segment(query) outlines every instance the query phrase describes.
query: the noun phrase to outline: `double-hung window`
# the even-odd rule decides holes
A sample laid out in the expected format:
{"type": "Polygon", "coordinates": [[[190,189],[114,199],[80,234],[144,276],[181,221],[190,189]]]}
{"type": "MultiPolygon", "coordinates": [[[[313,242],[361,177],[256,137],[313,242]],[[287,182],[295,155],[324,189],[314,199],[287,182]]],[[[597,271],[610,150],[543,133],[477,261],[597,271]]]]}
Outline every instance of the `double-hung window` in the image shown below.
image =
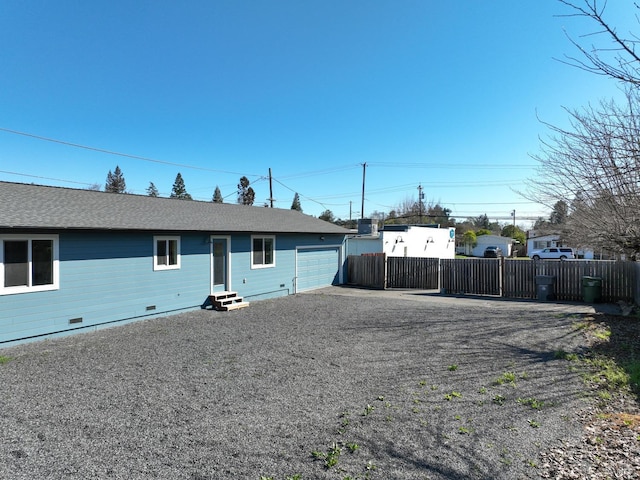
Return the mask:
{"type": "Polygon", "coordinates": [[[275,236],[252,236],[252,248],[251,257],[252,259],[251,268],[266,268],[275,266],[275,236]]]}
{"type": "Polygon", "coordinates": [[[180,237],[156,236],[154,239],[154,270],[161,270],[180,269],[180,237]]]}
{"type": "Polygon", "coordinates": [[[0,294],[24,293],[59,289],[58,235],[7,235],[0,237],[0,294]]]}

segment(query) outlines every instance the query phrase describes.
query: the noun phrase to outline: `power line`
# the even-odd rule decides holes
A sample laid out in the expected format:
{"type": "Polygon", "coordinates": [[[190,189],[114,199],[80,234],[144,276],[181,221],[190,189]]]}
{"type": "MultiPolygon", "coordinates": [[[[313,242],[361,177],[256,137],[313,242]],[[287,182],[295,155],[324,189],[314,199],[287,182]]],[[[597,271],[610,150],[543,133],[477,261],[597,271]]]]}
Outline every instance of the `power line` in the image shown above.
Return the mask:
{"type": "MultiPolygon", "coordinates": [[[[75,143],[11,129],[0,127],[0,131],[4,132],[68,146],[142,161],[204,171],[246,176],[244,173],[207,168],[167,161],[99,148],[75,143]]],[[[279,178],[299,178],[334,173],[363,167],[363,188],[364,186],[364,170],[365,166],[412,168],[474,168],[503,168],[503,165],[485,164],[481,165],[465,164],[439,164],[384,162],[365,163],[367,164],[353,164],[333,167],[284,176],[279,178]]],[[[424,186],[441,188],[482,187],[513,186],[513,182],[494,181],[472,182],[423,182],[424,186]]],[[[353,198],[358,192],[328,195],[313,198],[300,194],[300,190],[296,190],[284,184],[279,179],[274,179],[277,183],[299,195],[306,200],[317,204],[326,209],[327,205],[333,206],[346,205],[343,203],[337,204],[322,202],[321,199],[353,198]]],[[[389,186],[367,191],[368,195],[379,195],[402,191],[414,187],[414,183],[405,185],[389,186]]],[[[8,171],[0,171],[3,173],[41,179],[87,186],[92,186],[95,184],[8,171]]],[[[487,203],[485,204],[506,205],[511,205],[530,202],[507,202],[503,203],[487,203]]],[[[252,177],[258,177],[252,184],[265,179],[263,175],[248,174],[252,177]]],[[[227,198],[237,194],[235,191],[222,198],[227,198]]],[[[519,165],[515,168],[530,168],[526,165],[519,165]]],[[[395,208],[391,206],[376,204],[385,208],[395,208]]],[[[469,205],[484,205],[485,203],[470,203],[469,205]]],[[[362,192],[363,200],[369,201],[362,192]]],[[[459,205],[465,205],[465,203],[455,203],[459,205]]]]}
{"type": "MultiPolygon", "coordinates": [[[[443,183],[433,182],[421,182],[423,187],[438,188],[451,188],[476,187],[489,188],[505,186],[512,186],[520,184],[519,182],[512,182],[497,181],[493,182],[489,181],[487,182],[447,182],[443,183]]],[[[413,183],[394,186],[390,186],[376,189],[367,189],[367,196],[371,196],[397,192],[408,191],[415,187],[415,182],[413,183]]],[[[353,197],[361,193],[354,191],[350,192],[321,196],[315,198],[326,199],[332,199],[353,197]]]]}
{"type": "Polygon", "coordinates": [[[539,204],[537,202],[527,201],[523,201],[521,202],[456,202],[451,204],[454,205],[508,205],[528,205],[526,204],[535,205],[539,204]]]}
{"type": "Polygon", "coordinates": [[[69,183],[88,186],[94,186],[90,183],[74,181],[49,177],[44,176],[40,176],[34,175],[15,172],[0,170],[0,173],[10,174],[11,175],[22,176],[39,179],[46,180],[50,180],[60,182],[69,183]]]}
{"type": "MultiPolygon", "coordinates": [[[[0,131],[37,139],[40,140],[50,142],[97,152],[112,155],[149,162],[197,170],[238,175],[247,175],[242,173],[195,166],[150,158],[126,153],[112,151],[100,148],[83,145],[33,134],[0,127],[0,131]]],[[[249,174],[249,176],[254,176],[258,177],[261,175],[249,174]]]]}
{"type": "MultiPolygon", "coordinates": [[[[450,169],[454,168],[469,169],[505,169],[505,164],[489,164],[485,163],[479,164],[467,164],[445,163],[416,163],[388,162],[372,162],[367,165],[372,166],[400,168],[415,168],[422,169],[439,168],[450,169]]],[[[540,165],[517,164],[519,165],[508,165],[508,169],[528,169],[537,167],[540,165]]]]}
{"type": "MultiPolygon", "coordinates": [[[[0,127],[0,131],[13,134],[68,146],[131,159],[197,170],[245,176],[260,177],[261,175],[222,170],[196,166],[163,160],[104,149],[52,138],[2,127],[0,127]]],[[[410,162],[368,162],[367,166],[402,168],[420,168],[424,169],[437,168],[491,169],[504,168],[504,165],[494,164],[457,164],[453,163],[439,164],[433,164],[410,162]]],[[[425,186],[436,186],[440,188],[453,187],[452,188],[478,186],[502,186],[513,185],[513,181],[509,183],[501,182],[492,182],[449,182],[425,183],[425,186]]],[[[351,164],[348,165],[282,176],[281,178],[300,178],[333,173],[358,168],[363,164],[351,164]]],[[[371,191],[368,194],[398,191],[404,186],[397,187],[388,187],[371,191]]],[[[354,193],[327,196],[321,198],[336,198],[353,196],[354,193]]],[[[520,168],[532,168],[536,165],[510,165],[509,169],[520,168]]],[[[70,183],[84,183],[65,180],[58,180],[70,183]]],[[[24,174],[11,172],[17,175],[24,174]]]]}
{"type": "Polygon", "coordinates": [[[309,197],[307,197],[301,194],[297,191],[286,185],[274,177],[273,180],[274,181],[282,186],[287,189],[295,193],[298,193],[298,195],[306,200],[308,200],[321,206],[326,210],[326,206],[322,203],[315,200],[309,197]]]}
{"type": "MultiPolygon", "coordinates": [[[[237,190],[229,194],[222,197],[224,199],[234,196],[238,197],[239,193],[239,192],[238,188],[237,190]]],[[[265,177],[261,176],[252,182],[250,182],[248,186],[254,185],[259,182],[265,180],[265,177]]]]}
{"type": "Polygon", "coordinates": [[[344,171],[359,168],[359,165],[355,164],[355,165],[344,166],[324,169],[314,171],[304,172],[295,174],[280,176],[280,178],[285,179],[302,178],[311,176],[315,176],[344,171]]]}

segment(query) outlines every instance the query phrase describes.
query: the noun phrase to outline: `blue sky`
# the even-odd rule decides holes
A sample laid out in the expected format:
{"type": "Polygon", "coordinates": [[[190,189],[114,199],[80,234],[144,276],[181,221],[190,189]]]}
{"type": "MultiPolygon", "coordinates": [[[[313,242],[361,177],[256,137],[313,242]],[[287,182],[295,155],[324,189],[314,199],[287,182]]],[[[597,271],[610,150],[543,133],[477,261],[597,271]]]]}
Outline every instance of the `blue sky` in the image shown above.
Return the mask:
{"type": "MultiPolygon", "coordinates": [[[[518,224],[529,224],[519,217],[548,216],[549,210],[520,196],[525,180],[537,175],[531,155],[539,151],[539,137],[549,134],[537,117],[560,126],[568,123],[563,107],[574,108],[620,95],[617,84],[554,60],[576,53],[565,34],[575,37],[594,31],[593,25],[574,17],[557,17],[570,11],[557,0],[293,0],[91,1],[3,0],[0,4],[0,176],[0,180],[85,188],[96,183],[104,186],[107,172],[121,166],[130,192],[143,194],[151,181],[168,197],[177,173],[181,172],[188,192],[196,199],[210,200],[217,184],[228,202],[234,202],[239,177],[246,174],[256,192],[256,206],[269,199],[268,170],[272,168],[274,206],[289,209],[295,192],[299,192],[304,212],[316,216],[327,208],[340,218],[360,217],[363,167],[366,162],[365,217],[376,211],[387,212],[407,200],[418,198],[418,185],[424,186],[425,200],[443,205],[462,218],[484,214],[504,222],[515,208],[518,224]],[[50,142],[36,136],[69,143],[50,142]]],[[[634,9],[631,1],[609,2],[604,18],[621,27],[633,28],[634,9]]]]}

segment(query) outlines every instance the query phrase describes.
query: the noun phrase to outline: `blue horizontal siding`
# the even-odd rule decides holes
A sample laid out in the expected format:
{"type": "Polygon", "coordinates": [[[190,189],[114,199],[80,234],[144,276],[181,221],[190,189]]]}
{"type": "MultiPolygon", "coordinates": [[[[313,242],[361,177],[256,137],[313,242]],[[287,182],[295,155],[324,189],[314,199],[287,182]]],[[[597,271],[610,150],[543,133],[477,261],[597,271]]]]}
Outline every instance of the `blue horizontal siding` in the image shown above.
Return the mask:
{"type": "Polygon", "coordinates": [[[327,235],[323,236],[315,235],[293,234],[289,235],[278,235],[276,241],[275,266],[267,268],[251,268],[251,235],[238,235],[233,237],[231,244],[232,260],[231,283],[232,289],[248,300],[254,300],[277,297],[295,293],[296,271],[296,248],[312,246],[335,246],[341,249],[343,242],[343,236],[337,235],[327,235]]]}
{"type": "Polygon", "coordinates": [[[275,267],[251,268],[252,261],[251,256],[251,234],[233,236],[231,244],[232,265],[231,270],[231,288],[245,299],[254,300],[288,295],[293,293],[293,285],[294,267],[291,256],[291,252],[286,249],[284,237],[278,236],[275,240],[275,267]]]}
{"type": "MultiPolygon", "coordinates": [[[[181,234],[181,269],[153,271],[153,234],[144,232],[59,232],[59,256],[60,288],[54,291],[34,292],[0,296],[0,345],[17,340],[81,329],[91,329],[112,323],[167,314],[179,310],[198,308],[204,303],[210,291],[210,247],[207,236],[202,234],[181,234]],[[82,318],[82,323],[70,324],[70,319],[82,318]],[[147,311],[146,307],[154,305],[156,310],[147,311]]],[[[231,235],[230,287],[249,300],[255,300],[293,294],[296,271],[296,247],[304,246],[331,245],[342,246],[344,237],[328,235],[322,240],[316,235],[277,235],[276,240],[276,263],[273,268],[251,269],[251,234],[231,235]]]]}
{"type": "Polygon", "coordinates": [[[153,235],[145,233],[110,233],[76,232],[59,234],[60,286],[59,290],[0,296],[0,342],[35,336],[72,329],[92,327],[111,322],[152,315],[157,315],[182,309],[198,307],[203,303],[209,292],[209,246],[202,235],[181,235],[181,269],[175,270],[153,271],[153,235]],[[82,318],[82,323],[70,324],[69,319],[82,318]],[[146,306],[156,305],[155,310],[147,311],[146,306]]]}

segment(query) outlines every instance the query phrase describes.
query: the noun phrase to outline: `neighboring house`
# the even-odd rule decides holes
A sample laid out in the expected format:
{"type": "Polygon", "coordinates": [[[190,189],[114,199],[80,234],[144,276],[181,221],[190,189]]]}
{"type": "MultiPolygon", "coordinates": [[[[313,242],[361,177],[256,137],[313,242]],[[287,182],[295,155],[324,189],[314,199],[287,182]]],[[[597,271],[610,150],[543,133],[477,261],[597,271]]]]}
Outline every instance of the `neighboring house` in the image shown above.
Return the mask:
{"type": "Polygon", "coordinates": [[[455,228],[441,228],[437,226],[417,225],[384,225],[382,230],[371,235],[361,235],[349,237],[347,241],[347,255],[354,255],[383,253],[390,257],[455,258],[455,228]]]}
{"type": "MultiPolygon", "coordinates": [[[[532,252],[546,248],[553,247],[573,247],[569,245],[562,241],[559,234],[546,234],[544,235],[540,234],[534,230],[528,231],[527,248],[528,255],[532,255],[532,252]]],[[[573,248],[576,254],[576,258],[587,259],[595,259],[594,252],[592,249],[584,248],[573,248]]]]}
{"type": "Polygon", "coordinates": [[[536,250],[540,250],[551,247],[568,246],[563,244],[560,240],[560,235],[556,234],[542,235],[533,230],[528,232],[527,245],[527,252],[529,253],[536,250]]]}
{"type": "Polygon", "coordinates": [[[485,249],[490,246],[495,246],[501,249],[505,257],[509,257],[512,255],[514,239],[497,235],[479,235],[477,238],[477,243],[471,250],[471,255],[475,257],[483,257],[485,249]]]}
{"type": "Polygon", "coordinates": [[[12,183],[0,181],[0,345],[57,334],[202,307],[213,292],[234,290],[246,300],[263,299],[297,293],[342,282],[346,230],[333,224],[290,210],[172,199],[12,183]]]}

